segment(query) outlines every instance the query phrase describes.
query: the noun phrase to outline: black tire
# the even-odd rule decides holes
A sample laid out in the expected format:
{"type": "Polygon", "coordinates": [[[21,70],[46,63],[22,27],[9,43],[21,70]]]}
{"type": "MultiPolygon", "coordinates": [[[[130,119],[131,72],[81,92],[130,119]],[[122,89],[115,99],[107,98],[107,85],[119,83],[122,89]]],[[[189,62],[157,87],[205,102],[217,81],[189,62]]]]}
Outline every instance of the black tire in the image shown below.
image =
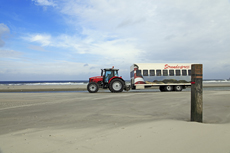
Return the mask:
{"type": "Polygon", "coordinates": [[[162,93],[163,92],[165,91],[164,86],[160,86],[159,89],[162,93]]]}
{"type": "Polygon", "coordinates": [[[176,86],[174,86],[174,91],[182,91],[182,86],[178,85],[176,86]]]}
{"type": "Polygon", "coordinates": [[[114,79],[110,82],[109,87],[110,91],[113,92],[122,92],[124,88],[124,84],[122,80],[118,79],[114,79]]]}
{"type": "Polygon", "coordinates": [[[167,91],[172,91],[173,89],[173,87],[169,85],[168,85],[164,87],[164,90],[167,91]]]}
{"type": "Polygon", "coordinates": [[[94,82],[90,82],[89,84],[88,82],[87,88],[88,92],[92,93],[96,93],[99,89],[99,85],[98,84],[94,82]]]}
{"type": "Polygon", "coordinates": [[[110,92],[114,92],[113,91],[110,87],[109,85],[108,89],[109,87],[110,92]]]}

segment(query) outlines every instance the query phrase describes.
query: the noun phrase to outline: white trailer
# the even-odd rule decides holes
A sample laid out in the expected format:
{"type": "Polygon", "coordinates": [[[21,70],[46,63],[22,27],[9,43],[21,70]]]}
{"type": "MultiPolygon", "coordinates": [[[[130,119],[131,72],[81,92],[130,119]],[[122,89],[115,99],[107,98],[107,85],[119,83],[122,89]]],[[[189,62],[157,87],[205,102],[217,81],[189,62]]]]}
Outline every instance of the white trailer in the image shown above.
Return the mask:
{"type": "Polygon", "coordinates": [[[161,92],[162,91],[181,91],[187,87],[187,86],[191,86],[191,63],[137,63],[130,66],[131,89],[143,89],[149,87],[158,86],[161,92]]]}

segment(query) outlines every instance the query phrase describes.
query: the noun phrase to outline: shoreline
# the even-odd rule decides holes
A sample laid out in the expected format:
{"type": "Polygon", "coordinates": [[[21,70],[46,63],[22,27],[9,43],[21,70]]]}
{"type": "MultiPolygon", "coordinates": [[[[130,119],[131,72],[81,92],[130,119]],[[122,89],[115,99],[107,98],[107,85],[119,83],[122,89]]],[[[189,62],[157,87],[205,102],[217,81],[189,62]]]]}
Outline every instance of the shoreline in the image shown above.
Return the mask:
{"type": "MultiPolygon", "coordinates": [[[[22,92],[43,91],[86,91],[87,89],[87,84],[83,84],[85,85],[0,85],[0,92],[22,92]]],[[[203,84],[203,88],[223,87],[230,87],[230,84],[226,83],[219,83],[217,84],[203,84]]],[[[158,87],[152,87],[150,88],[156,89],[160,88],[158,87]]],[[[190,88],[189,86],[188,88],[190,88]]]]}
{"type": "Polygon", "coordinates": [[[86,91],[87,89],[87,85],[30,85],[32,86],[28,85],[21,85],[17,86],[16,84],[16,86],[12,85],[4,85],[0,86],[0,92],[19,92],[36,91],[86,91]]]}

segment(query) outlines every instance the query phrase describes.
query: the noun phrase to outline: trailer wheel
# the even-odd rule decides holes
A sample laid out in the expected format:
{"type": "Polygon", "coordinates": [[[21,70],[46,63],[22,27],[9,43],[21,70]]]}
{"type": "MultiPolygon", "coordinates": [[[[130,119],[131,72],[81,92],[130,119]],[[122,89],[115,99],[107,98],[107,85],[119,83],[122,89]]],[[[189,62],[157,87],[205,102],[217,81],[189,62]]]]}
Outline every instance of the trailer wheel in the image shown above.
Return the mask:
{"type": "Polygon", "coordinates": [[[174,90],[177,91],[182,91],[182,86],[178,85],[176,86],[174,86],[174,90]]]}
{"type": "Polygon", "coordinates": [[[99,85],[98,84],[94,82],[90,82],[87,86],[87,88],[88,92],[92,93],[96,93],[99,89],[99,85]]]}
{"type": "Polygon", "coordinates": [[[164,87],[164,90],[167,91],[172,91],[173,89],[173,87],[169,85],[168,85],[164,87]]]}
{"type": "Polygon", "coordinates": [[[160,86],[159,89],[161,92],[164,92],[165,90],[164,86],[160,86]]]}
{"type": "Polygon", "coordinates": [[[109,88],[111,92],[122,92],[124,88],[124,85],[122,80],[118,79],[113,79],[109,85],[109,88]]]}

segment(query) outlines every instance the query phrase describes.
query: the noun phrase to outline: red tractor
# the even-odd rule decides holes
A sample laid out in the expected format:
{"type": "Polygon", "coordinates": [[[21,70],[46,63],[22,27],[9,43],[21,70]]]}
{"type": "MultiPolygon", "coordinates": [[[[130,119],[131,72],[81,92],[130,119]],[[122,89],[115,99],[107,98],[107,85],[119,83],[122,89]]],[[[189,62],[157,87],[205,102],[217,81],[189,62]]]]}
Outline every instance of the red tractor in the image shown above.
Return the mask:
{"type": "Polygon", "coordinates": [[[96,93],[99,89],[100,88],[107,89],[108,87],[110,91],[113,92],[122,92],[124,90],[128,91],[130,90],[130,86],[126,85],[124,80],[123,79],[123,78],[118,76],[118,70],[120,69],[108,68],[106,69],[101,69],[101,76],[98,76],[89,78],[89,82],[87,86],[87,90],[91,93],[96,93]]]}

